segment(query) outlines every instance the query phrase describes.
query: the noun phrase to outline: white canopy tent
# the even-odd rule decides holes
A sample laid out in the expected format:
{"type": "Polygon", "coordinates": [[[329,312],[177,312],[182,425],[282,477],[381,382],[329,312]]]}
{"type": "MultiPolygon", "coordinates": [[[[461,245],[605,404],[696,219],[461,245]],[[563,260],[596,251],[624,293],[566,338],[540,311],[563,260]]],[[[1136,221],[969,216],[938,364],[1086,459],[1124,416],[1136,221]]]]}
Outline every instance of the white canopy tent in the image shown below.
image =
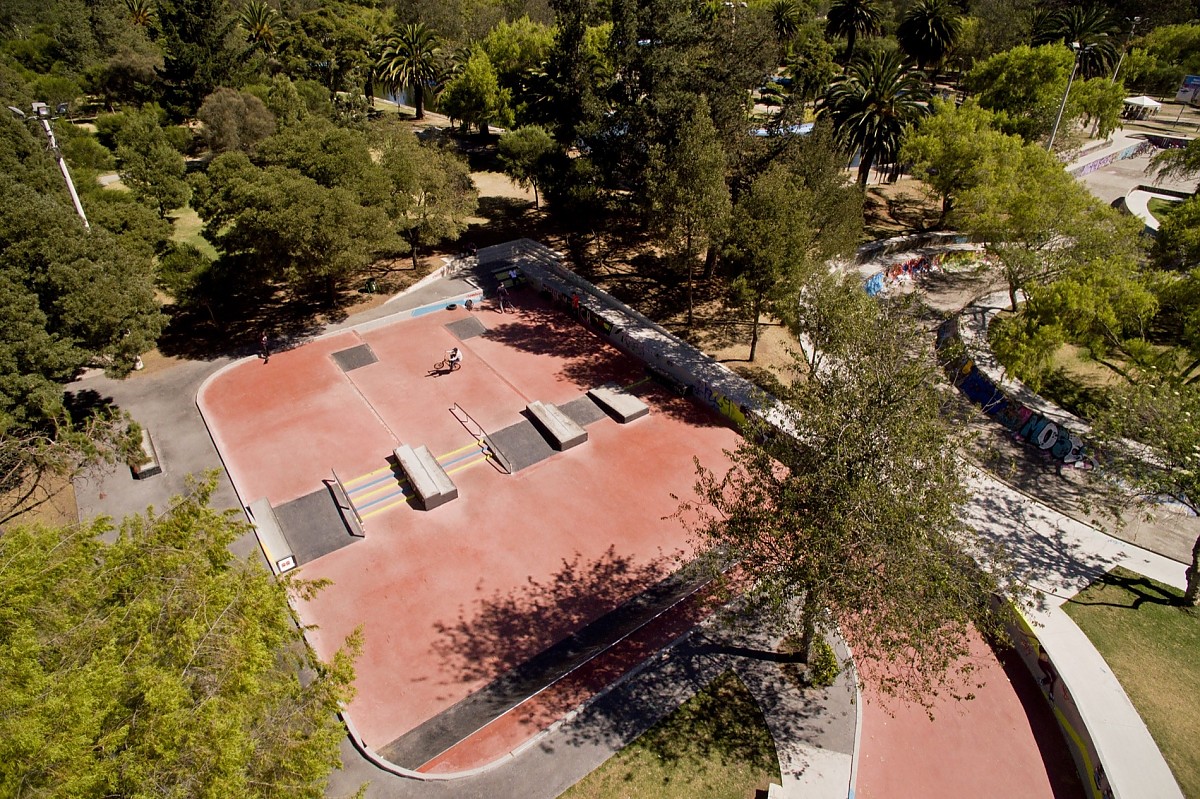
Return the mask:
{"type": "Polygon", "coordinates": [[[1156,114],[1163,105],[1146,95],[1124,98],[1125,109],[1123,114],[1126,118],[1143,119],[1150,115],[1156,114]]]}

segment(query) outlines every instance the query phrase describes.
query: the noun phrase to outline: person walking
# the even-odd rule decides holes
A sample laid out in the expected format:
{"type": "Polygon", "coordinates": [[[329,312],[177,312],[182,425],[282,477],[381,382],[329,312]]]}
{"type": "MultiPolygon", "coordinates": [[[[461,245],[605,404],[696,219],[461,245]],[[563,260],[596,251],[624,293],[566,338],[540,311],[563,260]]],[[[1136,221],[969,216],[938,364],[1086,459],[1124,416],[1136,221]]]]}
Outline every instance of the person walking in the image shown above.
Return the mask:
{"type": "Polygon", "coordinates": [[[499,313],[506,313],[506,305],[511,307],[511,303],[508,290],[505,285],[502,283],[498,286],[496,294],[499,313]]]}
{"type": "Polygon", "coordinates": [[[270,353],[269,346],[269,338],[267,332],[262,332],[259,340],[260,356],[263,360],[265,365],[269,360],[270,353]]]}

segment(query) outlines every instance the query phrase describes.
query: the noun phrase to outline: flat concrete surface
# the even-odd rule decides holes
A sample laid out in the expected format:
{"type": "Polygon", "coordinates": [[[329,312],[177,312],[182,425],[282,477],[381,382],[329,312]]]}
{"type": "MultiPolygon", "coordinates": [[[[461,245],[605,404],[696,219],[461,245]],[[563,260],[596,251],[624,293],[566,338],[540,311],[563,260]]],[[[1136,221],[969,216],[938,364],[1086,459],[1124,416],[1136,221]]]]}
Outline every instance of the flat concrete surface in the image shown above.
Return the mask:
{"type": "MultiPolygon", "coordinates": [[[[616,607],[674,569],[677,554],[687,549],[687,531],[670,516],[694,482],[693,456],[718,469],[726,462],[722,450],[736,443],[736,433],[707,411],[657,388],[645,396],[655,411],[638,425],[622,426],[605,417],[592,424],[589,445],[557,453],[511,476],[479,459],[448,470],[460,491],[459,499],[430,513],[416,513],[405,500],[365,517],[366,538],[300,567],[301,577],[333,581],[314,600],[296,605],[310,643],[320,657],[328,659],[356,627],[363,627],[365,640],[349,715],[368,746],[384,747],[512,668],[616,607]]],[[[642,378],[642,367],[528,292],[514,292],[517,314],[472,314],[461,307],[385,324],[337,332],[271,357],[269,365],[252,359],[230,366],[205,385],[198,400],[234,482],[243,496],[266,496],[277,506],[310,494],[335,472],[346,485],[391,468],[387,458],[400,442],[424,443],[439,460],[476,448],[476,440],[450,409],[459,406],[489,433],[514,425],[533,398],[564,405],[604,382],[630,385],[642,378]],[[368,343],[379,361],[344,373],[330,355],[368,343]],[[430,365],[456,343],[465,351],[464,367],[450,374],[430,374],[430,365]],[[464,321],[485,326],[485,332],[461,342],[452,331],[464,321]]]]}

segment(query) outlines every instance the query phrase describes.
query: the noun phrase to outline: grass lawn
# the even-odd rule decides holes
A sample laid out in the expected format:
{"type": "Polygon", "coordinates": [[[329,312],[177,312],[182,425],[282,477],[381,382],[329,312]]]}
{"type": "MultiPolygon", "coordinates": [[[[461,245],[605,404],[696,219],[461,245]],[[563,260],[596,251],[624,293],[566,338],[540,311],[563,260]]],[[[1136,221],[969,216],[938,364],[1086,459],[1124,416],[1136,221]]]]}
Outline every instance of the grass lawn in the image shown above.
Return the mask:
{"type": "Polygon", "coordinates": [[[1200,798],[1200,676],[1200,611],[1180,605],[1182,592],[1124,569],[1115,569],[1068,602],[1065,609],[1105,658],[1143,719],[1187,797],[1200,798]]]}
{"type": "Polygon", "coordinates": [[[775,747],[760,710],[742,682],[731,672],[726,672],[676,711],[668,716],[562,795],[571,799],[657,798],[749,799],[781,779],[775,747]]]}
{"type": "Polygon", "coordinates": [[[1147,205],[1149,213],[1156,218],[1160,223],[1164,221],[1166,216],[1179,204],[1178,201],[1167,200],[1160,197],[1151,197],[1148,201],[1147,205]]]}
{"type": "Polygon", "coordinates": [[[174,228],[171,239],[178,242],[191,244],[196,247],[208,257],[215,260],[217,256],[216,250],[201,234],[203,223],[196,212],[190,205],[186,205],[170,214],[174,228]]]}

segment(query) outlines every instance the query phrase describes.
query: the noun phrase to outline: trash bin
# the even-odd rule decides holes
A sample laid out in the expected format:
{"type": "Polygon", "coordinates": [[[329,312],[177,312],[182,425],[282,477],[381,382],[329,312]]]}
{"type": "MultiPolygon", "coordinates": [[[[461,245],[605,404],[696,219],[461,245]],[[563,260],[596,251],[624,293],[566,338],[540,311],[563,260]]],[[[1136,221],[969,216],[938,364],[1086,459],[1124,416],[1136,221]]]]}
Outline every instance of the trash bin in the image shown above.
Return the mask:
{"type": "Polygon", "coordinates": [[[369,278],[366,283],[366,289],[368,293],[374,294],[378,292],[378,286],[376,280],[373,278],[369,278]]]}

